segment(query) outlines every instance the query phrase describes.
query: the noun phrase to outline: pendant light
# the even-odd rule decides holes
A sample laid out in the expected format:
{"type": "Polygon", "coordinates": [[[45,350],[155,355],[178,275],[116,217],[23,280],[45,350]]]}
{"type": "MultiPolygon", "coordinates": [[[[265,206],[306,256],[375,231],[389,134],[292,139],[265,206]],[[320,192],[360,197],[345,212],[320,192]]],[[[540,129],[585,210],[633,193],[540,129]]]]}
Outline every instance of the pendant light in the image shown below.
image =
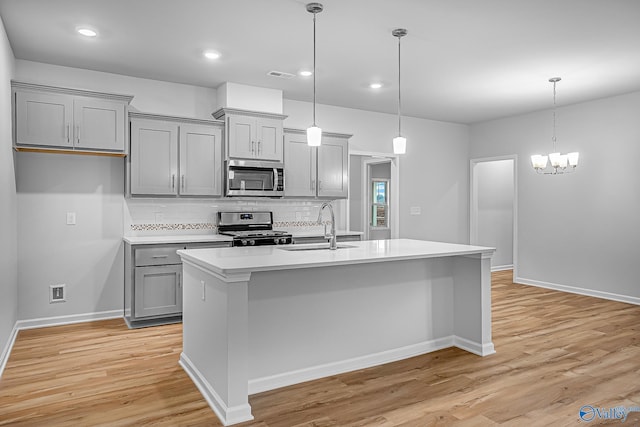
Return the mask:
{"type": "Polygon", "coordinates": [[[406,29],[399,28],[393,30],[392,33],[393,36],[398,38],[398,135],[393,140],[393,148],[394,154],[404,154],[406,151],[406,138],[402,136],[401,131],[401,60],[401,38],[408,34],[406,29]]]}
{"type": "Polygon", "coordinates": [[[549,174],[554,175],[574,172],[578,164],[579,156],[579,152],[573,152],[566,154],[562,154],[556,150],[556,83],[560,81],[561,77],[551,77],[548,82],[553,83],[553,134],[552,138],[553,148],[553,152],[548,155],[541,155],[537,154],[531,156],[532,167],[540,174],[549,174]],[[549,171],[545,171],[546,168],[549,161],[550,161],[552,169],[549,171]]]}
{"type": "Polygon", "coordinates": [[[311,13],[313,13],[313,125],[307,129],[307,142],[309,146],[321,146],[322,129],[316,125],[316,14],[323,11],[323,5],[319,3],[310,3],[306,5],[306,10],[311,13]]]}

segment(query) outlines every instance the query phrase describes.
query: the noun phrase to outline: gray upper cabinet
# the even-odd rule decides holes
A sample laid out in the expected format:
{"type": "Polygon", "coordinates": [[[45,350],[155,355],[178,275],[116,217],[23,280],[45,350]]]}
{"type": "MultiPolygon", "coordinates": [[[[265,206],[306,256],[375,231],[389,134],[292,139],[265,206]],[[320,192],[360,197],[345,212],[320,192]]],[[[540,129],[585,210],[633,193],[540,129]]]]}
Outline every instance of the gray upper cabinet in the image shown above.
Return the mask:
{"type": "Polygon", "coordinates": [[[222,196],[222,122],[180,118],[139,113],[131,113],[131,151],[129,169],[131,195],[198,196],[222,196]]]}
{"type": "Polygon", "coordinates": [[[12,82],[15,99],[15,118],[16,128],[14,144],[17,150],[26,149],[36,150],[40,148],[59,151],[99,152],[124,155],[127,147],[126,122],[128,104],[133,96],[111,94],[45,86],[18,82],[12,82]]]}
{"type": "Polygon", "coordinates": [[[287,117],[282,115],[224,108],[217,111],[213,114],[216,119],[224,118],[227,126],[226,157],[228,158],[262,160],[283,162],[283,120],[287,117]]]}
{"type": "Polygon", "coordinates": [[[320,147],[308,147],[304,130],[285,129],[284,138],[285,186],[285,197],[313,197],[337,199],[348,197],[348,139],[352,136],[350,135],[323,132],[322,143],[320,147]]]}

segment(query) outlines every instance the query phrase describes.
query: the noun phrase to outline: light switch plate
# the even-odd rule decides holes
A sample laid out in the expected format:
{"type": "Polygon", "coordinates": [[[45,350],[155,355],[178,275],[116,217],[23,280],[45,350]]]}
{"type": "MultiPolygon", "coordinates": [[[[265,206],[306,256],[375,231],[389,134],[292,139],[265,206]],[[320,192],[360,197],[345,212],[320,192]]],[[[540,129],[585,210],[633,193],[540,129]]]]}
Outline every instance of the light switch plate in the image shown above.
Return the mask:
{"type": "Polygon", "coordinates": [[[66,217],[66,224],[69,225],[76,225],[76,212],[67,212],[66,217]]]}

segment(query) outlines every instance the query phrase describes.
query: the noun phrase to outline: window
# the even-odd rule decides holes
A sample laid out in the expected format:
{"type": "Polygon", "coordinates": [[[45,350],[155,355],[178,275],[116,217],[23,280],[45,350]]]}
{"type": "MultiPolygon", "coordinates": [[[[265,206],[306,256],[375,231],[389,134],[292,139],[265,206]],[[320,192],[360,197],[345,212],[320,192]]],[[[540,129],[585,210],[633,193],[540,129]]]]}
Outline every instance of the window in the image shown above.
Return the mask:
{"type": "Polygon", "coordinates": [[[388,228],[388,217],[389,205],[388,196],[389,198],[388,189],[389,180],[374,179],[370,180],[372,184],[371,189],[372,200],[371,201],[371,216],[370,227],[375,228],[388,228]]]}

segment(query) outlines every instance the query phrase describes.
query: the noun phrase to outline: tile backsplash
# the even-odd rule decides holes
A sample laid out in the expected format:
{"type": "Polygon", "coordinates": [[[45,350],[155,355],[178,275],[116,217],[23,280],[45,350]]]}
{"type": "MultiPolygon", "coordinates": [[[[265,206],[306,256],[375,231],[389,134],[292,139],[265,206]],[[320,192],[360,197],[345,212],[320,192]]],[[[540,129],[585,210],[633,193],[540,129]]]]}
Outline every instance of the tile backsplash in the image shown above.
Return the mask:
{"type": "MultiPolygon", "coordinates": [[[[274,228],[302,232],[318,231],[322,232],[324,227],[316,222],[320,206],[323,201],[313,200],[245,200],[223,199],[218,200],[186,199],[141,199],[131,198],[125,199],[124,208],[124,236],[139,236],[163,234],[217,234],[216,221],[217,211],[235,211],[239,210],[252,211],[272,211],[274,216],[274,228]]],[[[346,200],[332,201],[335,213],[337,229],[346,230],[346,200]]],[[[330,216],[325,212],[323,217],[327,222],[330,216]]]]}

